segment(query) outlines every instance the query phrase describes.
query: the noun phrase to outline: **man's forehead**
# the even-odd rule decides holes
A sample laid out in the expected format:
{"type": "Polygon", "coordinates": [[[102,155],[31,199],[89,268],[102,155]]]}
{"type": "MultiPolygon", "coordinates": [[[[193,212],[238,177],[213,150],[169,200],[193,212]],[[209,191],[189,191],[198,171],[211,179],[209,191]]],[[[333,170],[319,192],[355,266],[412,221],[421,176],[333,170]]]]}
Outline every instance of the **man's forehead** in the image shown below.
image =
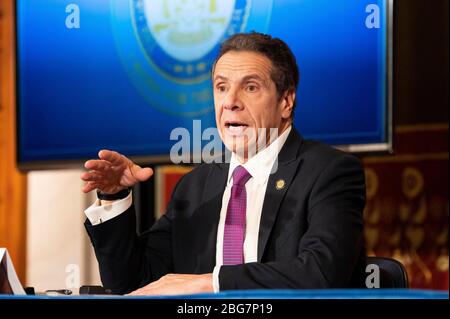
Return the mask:
{"type": "Polygon", "coordinates": [[[261,54],[247,51],[241,52],[231,51],[223,55],[217,62],[214,71],[214,79],[217,77],[223,77],[227,78],[231,76],[236,76],[243,77],[252,75],[264,78],[270,77],[271,66],[271,62],[268,58],[261,54]]]}

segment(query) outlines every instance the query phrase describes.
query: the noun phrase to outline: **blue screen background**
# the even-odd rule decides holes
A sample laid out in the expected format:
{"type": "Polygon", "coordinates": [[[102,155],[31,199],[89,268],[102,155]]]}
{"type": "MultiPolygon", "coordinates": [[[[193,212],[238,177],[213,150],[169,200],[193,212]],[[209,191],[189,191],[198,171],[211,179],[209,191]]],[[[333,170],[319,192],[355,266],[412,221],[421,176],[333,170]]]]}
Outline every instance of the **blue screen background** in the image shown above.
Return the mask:
{"type": "MultiPolygon", "coordinates": [[[[124,64],[124,57],[119,55],[111,13],[112,4],[108,1],[77,0],[81,15],[81,27],[76,30],[65,28],[67,2],[55,0],[35,1],[18,0],[17,4],[18,92],[19,162],[55,160],[83,160],[95,156],[99,150],[104,148],[116,150],[130,156],[167,155],[176,141],[169,140],[170,133],[174,127],[192,128],[192,120],[201,120],[202,128],[215,126],[212,100],[209,110],[191,115],[177,115],[152,105],[152,100],[143,96],[130,79],[124,64]]],[[[294,124],[304,137],[321,140],[332,145],[368,144],[386,142],[385,130],[386,92],[386,42],[385,1],[274,0],[264,23],[254,20],[248,23],[245,30],[256,27],[287,42],[296,56],[301,75],[297,96],[294,124]],[[364,8],[371,3],[379,4],[383,20],[379,29],[368,29],[365,25],[367,14],[364,8]]]]}

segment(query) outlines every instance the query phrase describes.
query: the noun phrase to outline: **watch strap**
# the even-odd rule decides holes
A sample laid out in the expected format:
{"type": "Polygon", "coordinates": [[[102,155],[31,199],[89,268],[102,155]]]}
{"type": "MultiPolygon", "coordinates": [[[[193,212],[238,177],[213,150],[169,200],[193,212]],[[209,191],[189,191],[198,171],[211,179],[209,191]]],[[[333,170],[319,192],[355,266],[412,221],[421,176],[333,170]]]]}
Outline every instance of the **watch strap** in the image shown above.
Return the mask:
{"type": "Polygon", "coordinates": [[[97,198],[101,200],[106,200],[110,201],[123,199],[127,197],[130,193],[131,192],[131,188],[127,188],[113,194],[103,192],[99,190],[97,190],[97,198]]]}

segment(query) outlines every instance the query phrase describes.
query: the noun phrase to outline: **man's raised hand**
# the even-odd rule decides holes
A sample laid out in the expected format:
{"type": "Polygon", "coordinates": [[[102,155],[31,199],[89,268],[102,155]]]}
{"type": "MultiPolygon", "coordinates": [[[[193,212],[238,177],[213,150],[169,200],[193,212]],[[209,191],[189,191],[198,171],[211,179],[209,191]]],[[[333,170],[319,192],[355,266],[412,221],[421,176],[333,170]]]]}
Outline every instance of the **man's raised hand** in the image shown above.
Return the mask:
{"type": "Polygon", "coordinates": [[[153,170],[147,167],[143,168],[134,163],[126,157],[114,151],[102,150],[98,153],[99,159],[89,160],[84,165],[89,171],[82,174],[81,179],[86,182],[86,183],[82,189],[83,192],[87,193],[95,189],[99,189],[103,192],[112,194],[120,191],[126,188],[147,180],[153,175],[153,170]]]}

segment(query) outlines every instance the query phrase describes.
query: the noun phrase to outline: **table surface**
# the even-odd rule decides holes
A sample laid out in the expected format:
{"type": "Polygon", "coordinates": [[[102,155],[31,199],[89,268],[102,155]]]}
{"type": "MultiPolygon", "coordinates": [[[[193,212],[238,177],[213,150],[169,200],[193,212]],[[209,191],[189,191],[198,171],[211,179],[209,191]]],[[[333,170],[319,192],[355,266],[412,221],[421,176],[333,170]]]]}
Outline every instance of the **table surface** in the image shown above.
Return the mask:
{"type": "Polygon", "coordinates": [[[410,289],[324,289],[322,290],[245,290],[227,291],[214,294],[200,294],[167,296],[153,296],[135,297],[115,295],[59,295],[55,296],[41,295],[0,295],[0,299],[109,299],[113,298],[122,299],[126,298],[133,299],[228,299],[449,299],[449,291],[426,290],[410,289]]]}

